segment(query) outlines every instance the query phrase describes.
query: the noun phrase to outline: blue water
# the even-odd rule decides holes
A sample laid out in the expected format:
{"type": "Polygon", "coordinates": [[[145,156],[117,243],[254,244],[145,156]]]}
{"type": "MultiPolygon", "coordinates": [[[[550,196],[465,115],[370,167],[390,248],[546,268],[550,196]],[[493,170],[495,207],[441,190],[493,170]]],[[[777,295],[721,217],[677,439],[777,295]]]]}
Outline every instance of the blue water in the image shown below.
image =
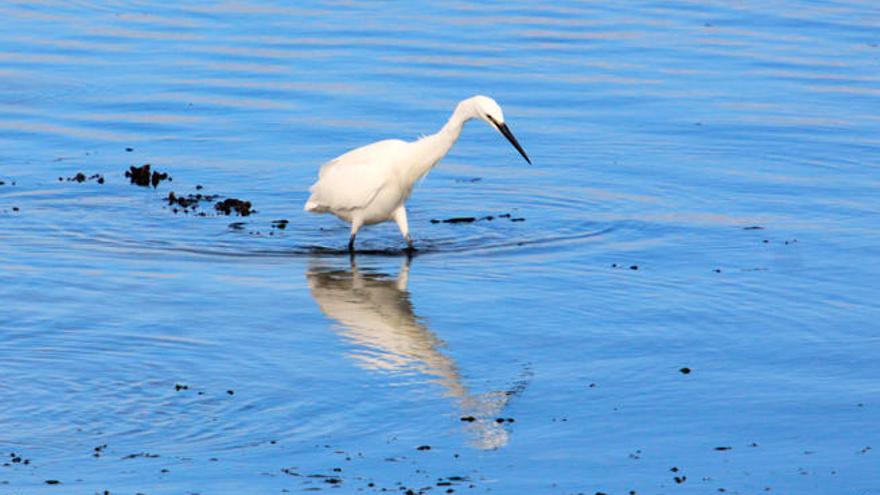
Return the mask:
{"type": "Polygon", "coordinates": [[[0,493],[364,493],[630,493],[880,493],[880,306],[877,302],[880,272],[880,12],[872,2],[656,2],[458,3],[76,2],[44,1],[0,4],[0,370],[0,493]],[[460,98],[489,94],[503,106],[508,123],[535,163],[530,168],[495,131],[478,121],[468,125],[452,153],[419,185],[409,203],[410,228],[421,253],[408,262],[394,224],[363,230],[358,245],[377,254],[343,256],[349,228],[337,220],[300,211],[320,164],[353,147],[384,138],[413,138],[438,130],[460,98]],[[165,200],[169,192],[249,199],[258,213],[245,217],[217,215],[206,201],[196,213],[174,212],[165,200]],[[154,189],[131,186],[123,171],[146,163],[173,176],[154,189]],[[471,224],[431,223],[434,218],[494,216],[471,224]],[[65,181],[79,172],[104,175],[105,183],[65,181]]]}

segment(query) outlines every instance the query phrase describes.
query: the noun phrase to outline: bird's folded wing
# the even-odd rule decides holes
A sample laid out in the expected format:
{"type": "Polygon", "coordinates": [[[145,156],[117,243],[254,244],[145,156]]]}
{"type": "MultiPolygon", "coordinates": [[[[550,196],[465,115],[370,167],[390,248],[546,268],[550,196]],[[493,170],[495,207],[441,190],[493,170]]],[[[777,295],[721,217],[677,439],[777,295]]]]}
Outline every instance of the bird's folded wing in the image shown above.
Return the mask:
{"type": "Polygon", "coordinates": [[[381,167],[369,162],[354,163],[349,161],[345,163],[328,162],[321,170],[319,180],[310,189],[311,194],[310,202],[330,210],[350,210],[367,207],[385,185],[388,175],[379,170],[381,167]]]}
{"type": "Polygon", "coordinates": [[[376,196],[394,177],[391,168],[393,159],[407,143],[399,140],[383,140],[350,151],[323,165],[319,171],[319,180],[310,189],[312,194],[305,208],[313,211],[330,210],[350,210],[367,207],[376,196]]]}

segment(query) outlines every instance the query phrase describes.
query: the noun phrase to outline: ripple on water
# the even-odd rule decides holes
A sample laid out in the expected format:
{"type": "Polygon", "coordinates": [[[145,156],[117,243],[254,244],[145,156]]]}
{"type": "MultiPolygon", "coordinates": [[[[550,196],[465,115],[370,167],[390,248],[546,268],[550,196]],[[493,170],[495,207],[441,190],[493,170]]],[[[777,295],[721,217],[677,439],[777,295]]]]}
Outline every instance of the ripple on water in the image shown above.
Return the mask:
{"type": "Polygon", "coordinates": [[[500,493],[663,491],[670,465],[687,468],[687,486],[748,492],[764,486],[778,492],[864,492],[878,486],[869,450],[877,361],[872,353],[877,271],[877,10],[867,1],[715,3],[680,1],[636,5],[610,2],[424,4],[352,3],[305,8],[244,1],[200,5],[146,1],[138,3],[57,2],[1,3],[0,134],[0,343],[0,443],[22,447],[34,464],[1,469],[12,490],[38,493],[43,479],[58,479],[75,492],[223,491],[239,481],[260,494],[326,484],[279,470],[294,463],[314,474],[342,464],[347,491],[361,474],[422,480],[436,465],[453,465],[500,493]],[[352,147],[385,138],[415,138],[440,127],[457,101],[476,92],[495,96],[535,165],[528,168],[497,134],[478,122],[469,126],[450,155],[416,190],[409,204],[410,227],[423,256],[408,262],[394,224],[369,227],[358,237],[362,255],[352,263],[344,250],[349,228],[334,218],[300,211],[319,164],[352,147]],[[168,209],[167,193],[193,194],[198,183],[205,193],[250,200],[259,213],[246,217],[181,214],[168,209]],[[134,187],[121,175],[130,166],[149,162],[175,177],[154,190],[134,187]],[[104,184],[57,182],[80,171],[105,175],[104,184]],[[363,448],[366,459],[357,472],[342,458],[363,448]],[[455,217],[475,217],[473,223],[430,222],[455,217]],[[517,422],[492,423],[502,409],[517,422]],[[91,458],[94,447],[109,444],[101,459],[91,458]]]}
{"type": "MultiPolygon", "coordinates": [[[[123,254],[125,250],[185,252],[194,254],[248,257],[276,257],[347,254],[348,227],[331,215],[318,216],[301,212],[298,203],[275,195],[250,197],[259,213],[244,217],[222,215],[212,209],[213,201],[203,201],[190,214],[168,204],[167,191],[178,184],[163,185],[157,190],[130,186],[115,179],[102,186],[87,184],[76,187],[64,182],[31,189],[22,184],[13,197],[25,213],[8,227],[31,241],[62,249],[59,238],[67,238],[87,249],[90,245],[123,254]],[[281,217],[288,222],[276,222],[281,217]]],[[[410,226],[416,238],[418,254],[515,252],[519,248],[572,249],[578,242],[594,240],[615,231],[615,224],[585,219],[590,203],[585,197],[562,196],[566,191],[535,193],[528,191],[509,192],[493,187],[425,187],[417,190],[410,204],[410,226]],[[479,205],[467,212],[475,220],[450,223],[441,221],[463,211],[458,204],[479,205]],[[431,198],[426,206],[421,205],[421,198],[431,198]],[[424,211],[438,205],[440,211],[424,211]]],[[[359,237],[359,253],[364,254],[397,256],[404,254],[401,238],[393,223],[377,227],[366,227],[359,237]]]]}

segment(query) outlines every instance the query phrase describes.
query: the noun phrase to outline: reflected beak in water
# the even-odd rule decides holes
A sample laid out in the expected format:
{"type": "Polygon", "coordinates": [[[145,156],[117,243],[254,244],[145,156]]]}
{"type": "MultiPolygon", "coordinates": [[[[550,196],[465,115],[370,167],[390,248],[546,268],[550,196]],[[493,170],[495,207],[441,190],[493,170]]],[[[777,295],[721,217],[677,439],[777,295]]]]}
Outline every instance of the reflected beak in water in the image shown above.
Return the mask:
{"type": "Polygon", "coordinates": [[[487,116],[503,136],[504,135],[507,139],[517,150],[524,158],[530,165],[532,163],[526,153],[510,130],[506,123],[499,124],[495,119],[487,115],[487,116]]]}

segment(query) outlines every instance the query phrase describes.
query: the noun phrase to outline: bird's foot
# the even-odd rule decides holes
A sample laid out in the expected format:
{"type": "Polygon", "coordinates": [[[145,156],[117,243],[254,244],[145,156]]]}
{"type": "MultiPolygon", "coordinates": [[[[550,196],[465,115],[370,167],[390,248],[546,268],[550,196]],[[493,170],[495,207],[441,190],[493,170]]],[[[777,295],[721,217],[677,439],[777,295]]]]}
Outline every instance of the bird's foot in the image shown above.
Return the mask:
{"type": "Polygon", "coordinates": [[[407,239],[407,245],[403,250],[403,252],[407,254],[408,258],[414,255],[418,251],[415,247],[413,241],[409,239],[407,239]]]}

